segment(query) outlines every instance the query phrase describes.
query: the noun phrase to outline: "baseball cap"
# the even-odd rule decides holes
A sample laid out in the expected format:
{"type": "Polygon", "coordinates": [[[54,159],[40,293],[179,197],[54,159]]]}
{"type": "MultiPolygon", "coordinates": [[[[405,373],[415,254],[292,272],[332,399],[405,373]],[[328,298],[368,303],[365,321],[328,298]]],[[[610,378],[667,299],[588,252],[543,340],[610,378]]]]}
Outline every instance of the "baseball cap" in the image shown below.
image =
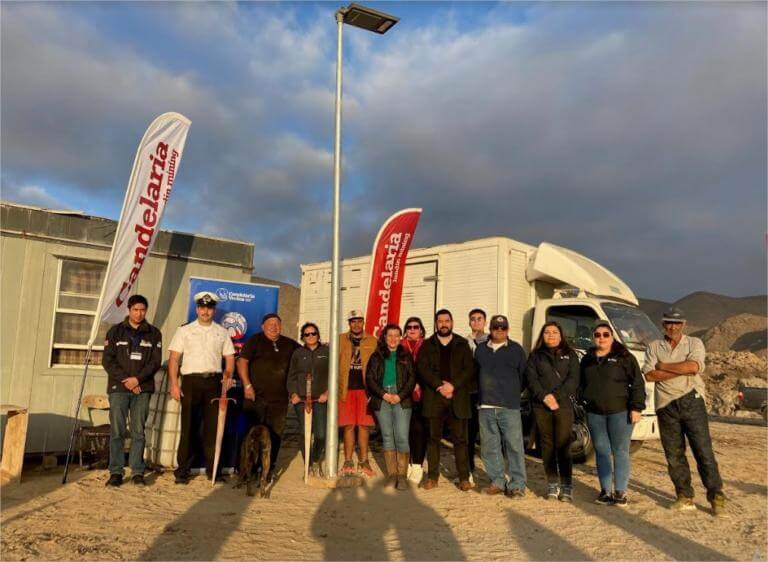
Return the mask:
{"type": "Polygon", "coordinates": [[[509,324],[508,319],[503,315],[495,315],[491,317],[490,324],[490,330],[501,328],[502,329],[509,329],[509,324]]]}
{"type": "Polygon", "coordinates": [[[361,310],[355,309],[354,309],[349,312],[347,316],[347,320],[350,321],[354,319],[364,319],[364,316],[361,310]]]}

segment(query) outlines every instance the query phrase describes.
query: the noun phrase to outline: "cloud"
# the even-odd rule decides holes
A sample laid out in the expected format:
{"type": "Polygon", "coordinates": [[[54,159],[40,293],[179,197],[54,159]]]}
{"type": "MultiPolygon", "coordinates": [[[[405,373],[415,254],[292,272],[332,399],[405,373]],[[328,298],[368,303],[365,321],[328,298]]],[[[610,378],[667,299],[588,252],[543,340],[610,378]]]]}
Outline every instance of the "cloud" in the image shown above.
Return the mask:
{"type": "Polygon", "coordinates": [[[62,203],[45,189],[39,186],[33,185],[19,185],[11,184],[3,180],[0,192],[0,196],[3,200],[33,206],[50,209],[70,209],[72,208],[62,203]]]}
{"type": "MultiPolygon", "coordinates": [[[[766,6],[761,4],[511,4],[480,9],[475,5],[398,5],[404,21],[383,38],[348,28],[345,47],[342,246],[345,256],[367,253],[382,220],[396,209],[420,205],[425,211],[415,242],[418,247],[500,234],[533,244],[546,240],[583,252],[616,272],[643,296],[673,298],[699,288],[736,294],[765,291],[766,123],[766,6]],[[421,25],[408,21],[408,10],[428,12],[421,25]]],[[[334,5],[159,3],[155,4],[3,4],[2,9],[2,130],[3,184],[56,186],[57,197],[95,202],[117,212],[138,140],[153,116],[172,109],[186,114],[193,122],[167,217],[168,227],[254,241],[256,274],[297,282],[298,264],[329,259],[335,53],[334,5]]]]}
{"type": "MultiPolygon", "coordinates": [[[[586,11],[581,5],[557,4],[537,7],[525,25],[503,23],[468,33],[443,37],[430,27],[396,39],[392,47],[377,53],[351,87],[359,104],[387,121],[359,120],[357,135],[367,143],[353,152],[360,169],[377,171],[367,179],[371,188],[362,196],[383,217],[396,208],[421,205],[426,211],[415,243],[425,245],[500,234],[532,243],[547,240],[581,251],[616,271],[643,295],[678,296],[707,283],[721,288],[750,285],[753,293],[765,290],[765,273],[755,275],[746,283],[729,278],[750,254],[754,271],[765,270],[765,254],[743,246],[744,239],[760,239],[765,231],[766,77],[765,6],[740,4],[663,7],[640,5],[586,11]],[[658,262],[646,243],[658,244],[653,232],[670,248],[670,259],[658,262]],[[589,26],[577,26],[587,13],[597,16],[589,26]],[[709,258],[714,247],[719,250],[717,262],[709,258]],[[630,262],[621,256],[629,253],[638,257],[630,262]],[[676,273],[660,277],[656,271],[676,273]]],[[[362,241],[352,251],[367,251],[362,241]]]]}

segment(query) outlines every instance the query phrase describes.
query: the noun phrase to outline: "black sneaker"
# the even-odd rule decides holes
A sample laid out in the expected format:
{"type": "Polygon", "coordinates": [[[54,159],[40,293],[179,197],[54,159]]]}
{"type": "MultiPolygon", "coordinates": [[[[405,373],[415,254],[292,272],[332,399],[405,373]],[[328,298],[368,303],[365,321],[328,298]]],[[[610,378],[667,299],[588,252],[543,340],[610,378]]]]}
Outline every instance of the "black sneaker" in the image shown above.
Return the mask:
{"type": "Polygon", "coordinates": [[[181,484],[185,485],[189,483],[190,478],[190,474],[176,474],[175,477],[175,483],[177,484],[181,484]]]}
{"type": "Polygon", "coordinates": [[[616,491],[613,496],[613,504],[619,506],[624,507],[628,505],[628,497],[626,492],[622,492],[616,491]]]}
{"type": "Polygon", "coordinates": [[[110,474],[109,478],[105,485],[107,487],[120,487],[123,482],[123,476],[119,474],[110,474]]]}
{"type": "Polygon", "coordinates": [[[612,495],[605,491],[606,490],[601,490],[599,496],[595,499],[595,503],[603,505],[613,505],[614,501],[612,495]]]}
{"type": "Polygon", "coordinates": [[[565,486],[565,485],[560,488],[560,492],[558,497],[559,501],[571,503],[573,502],[573,495],[572,486],[565,486]]]}
{"type": "Polygon", "coordinates": [[[131,480],[132,484],[139,486],[145,486],[146,482],[143,474],[137,474],[132,476],[131,480]]]}
{"type": "Polygon", "coordinates": [[[269,484],[273,483],[275,481],[276,473],[275,469],[270,468],[270,469],[267,474],[266,479],[266,483],[269,484]]]}
{"type": "Polygon", "coordinates": [[[559,496],[560,490],[560,486],[557,484],[549,484],[547,490],[546,500],[557,500],[559,496]]]}

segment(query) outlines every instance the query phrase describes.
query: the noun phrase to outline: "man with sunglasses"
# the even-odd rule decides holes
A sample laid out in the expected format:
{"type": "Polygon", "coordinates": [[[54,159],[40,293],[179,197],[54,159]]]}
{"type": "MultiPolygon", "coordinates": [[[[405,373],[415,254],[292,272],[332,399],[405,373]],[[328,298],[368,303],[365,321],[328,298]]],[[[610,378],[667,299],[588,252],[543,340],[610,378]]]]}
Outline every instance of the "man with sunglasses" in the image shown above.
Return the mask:
{"type": "Polygon", "coordinates": [[[313,439],[310,452],[310,473],[316,476],[323,477],[321,463],[324,455],[327,413],[329,352],[328,346],[320,343],[319,329],[316,324],[309,322],[303,325],[300,331],[300,336],[304,345],[296,349],[291,358],[287,382],[287,388],[299,425],[300,451],[304,456],[304,426],[305,420],[304,409],[307,398],[307,377],[310,376],[310,399],[313,403],[312,430],[313,439]]]}
{"type": "Polygon", "coordinates": [[[655,399],[660,435],[668,466],[668,470],[676,491],[677,498],[670,508],[677,511],[695,510],[694,497],[689,466],[686,456],[686,438],[691,448],[714,515],[721,515],[725,512],[726,498],[722,491],[723,484],[712,446],[704,397],[705,387],[701,374],[705,368],[705,350],[703,342],[699,339],[682,334],[686,324],[685,314],[678,308],[674,307],[663,314],[662,324],[665,334],[663,339],[652,342],[647,348],[643,369],[646,380],[655,382],[655,399]]]}
{"type": "Polygon", "coordinates": [[[522,423],[520,408],[522,390],[525,386],[526,357],[523,347],[508,338],[509,328],[508,319],[502,315],[496,315],[491,318],[489,339],[475,350],[475,359],[478,365],[479,414],[481,441],[481,457],[492,484],[484,491],[490,495],[503,493],[512,498],[520,498],[525,495],[526,477],[522,423]],[[509,469],[509,481],[504,474],[505,456],[509,469]]]}
{"type": "Polygon", "coordinates": [[[270,467],[267,479],[270,483],[274,478],[281,441],[286,419],[288,399],[287,382],[288,369],[293,352],[300,346],[296,341],[281,334],[281,317],[275,313],[267,313],[262,320],[262,332],[254,335],[244,344],[237,362],[237,371],[244,387],[244,398],[243,411],[249,415],[251,424],[264,424],[269,428],[271,440],[270,467]]]}

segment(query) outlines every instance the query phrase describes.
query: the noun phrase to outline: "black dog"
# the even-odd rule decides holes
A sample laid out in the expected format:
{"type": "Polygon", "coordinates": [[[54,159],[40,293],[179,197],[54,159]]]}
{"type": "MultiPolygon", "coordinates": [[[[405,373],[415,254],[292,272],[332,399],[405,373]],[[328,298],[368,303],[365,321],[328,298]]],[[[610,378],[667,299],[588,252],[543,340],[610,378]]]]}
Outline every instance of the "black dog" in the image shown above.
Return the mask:
{"type": "Polygon", "coordinates": [[[240,457],[240,479],[236,487],[241,487],[244,483],[246,486],[246,493],[249,497],[254,495],[253,486],[253,478],[257,468],[259,459],[261,459],[260,496],[266,497],[267,477],[270,467],[270,459],[271,441],[269,429],[263,425],[255,425],[250,429],[241,446],[240,457]]]}

